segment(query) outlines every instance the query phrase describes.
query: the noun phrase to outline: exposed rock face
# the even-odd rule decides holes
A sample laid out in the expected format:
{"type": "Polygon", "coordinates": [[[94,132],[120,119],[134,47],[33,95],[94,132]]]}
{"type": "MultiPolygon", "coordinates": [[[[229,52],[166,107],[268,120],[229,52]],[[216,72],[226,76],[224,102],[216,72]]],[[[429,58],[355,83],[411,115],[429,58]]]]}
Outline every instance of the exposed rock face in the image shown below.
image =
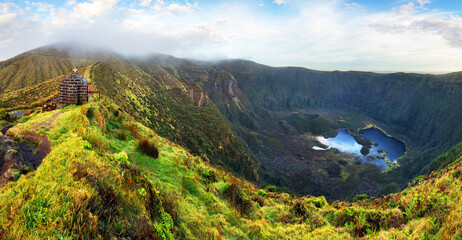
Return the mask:
{"type": "Polygon", "coordinates": [[[237,94],[243,95],[242,94],[238,88],[238,84],[236,80],[232,75],[226,72],[219,72],[210,86],[209,91],[211,93],[218,94],[228,97],[226,98],[231,98],[236,97],[236,93],[237,94]]]}
{"type": "Polygon", "coordinates": [[[0,176],[0,183],[2,180],[7,182],[12,181],[14,180],[14,176],[10,173],[9,172],[5,172],[4,174],[0,176]]]}
{"type": "Polygon", "coordinates": [[[23,165],[23,159],[19,151],[19,147],[17,143],[8,138],[4,136],[0,136],[0,182],[5,182],[12,181],[13,176],[7,171],[12,168],[16,168],[19,165],[23,165]]]}
{"type": "Polygon", "coordinates": [[[200,87],[194,87],[189,90],[189,96],[191,100],[194,104],[195,106],[199,106],[201,107],[205,105],[206,101],[205,95],[203,91],[200,87]]]}

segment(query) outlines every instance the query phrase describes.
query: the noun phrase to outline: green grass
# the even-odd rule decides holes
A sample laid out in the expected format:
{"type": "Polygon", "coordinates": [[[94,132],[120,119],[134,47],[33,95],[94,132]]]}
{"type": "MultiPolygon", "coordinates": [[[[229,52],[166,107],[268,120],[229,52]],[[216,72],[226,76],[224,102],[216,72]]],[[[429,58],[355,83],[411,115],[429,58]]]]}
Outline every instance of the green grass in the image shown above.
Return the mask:
{"type": "Polygon", "coordinates": [[[5,239],[72,239],[79,238],[106,239],[110,238],[211,239],[347,239],[363,237],[374,239],[407,239],[419,236],[427,238],[456,238],[461,235],[462,219],[461,199],[459,193],[462,182],[462,163],[457,161],[449,167],[420,180],[402,192],[378,198],[363,198],[354,203],[339,201],[328,203],[324,197],[297,197],[289,194],[263,190],[253,184],[215,167],[176,144],[158,135],[154,131],[135,121],[113,104],[104,99],[102,103],[91,103],[84,106],[70,106],[53,112],[33,113],[27,121],[18,124],[9,131],[20,139],[23,131],[31,131],[48,137],[52,144],[51,151],[37,170],[20,176],[17,181],[9,183],[0,190],[0,238],[5,239]],[[138,150],[138,139],[149,138],[158,148],[159,156],[155,159],[138,150]],[[124,141],[112,134],[113,129],[127,130],[124,141]]]}

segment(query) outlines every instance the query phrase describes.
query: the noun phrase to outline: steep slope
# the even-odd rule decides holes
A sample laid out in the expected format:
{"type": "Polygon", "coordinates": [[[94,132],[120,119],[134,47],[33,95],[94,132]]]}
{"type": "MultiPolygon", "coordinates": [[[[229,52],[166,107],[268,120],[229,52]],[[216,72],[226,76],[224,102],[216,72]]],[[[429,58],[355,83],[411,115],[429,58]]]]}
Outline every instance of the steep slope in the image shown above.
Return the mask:
{"type": "Polygon", "coordinates": [[[162,135],[186,147],[197,154],[204,154],[212,162],[254,181],[258,181],[258,166],[245,148],[242,141],[236,137],[221,114],[207,96],[200,85],[174,77],[167,71],[160,67],[152,66],[148,75],[131,60],[107,51],[89,50],[79,46],[57,45],[34,49],[2,63],[4,74],[10,74],[8,78],[0,78],[5,84],[5,89],[0,92],[0,108],[15,108],[35,106],[50,97],[56,95],[62,78],[76,66],[88,78],[94,81],[95,88],[112,98],[139,120],[153,128],[162,135]],[[55,78],[47,79],[61,73],[66,73],[55,78]],[[12,71],[11,66],[15,66],[16,72],[12,71]]]}
{"type": "Polygon", "coordinates": [[[0,93],[4,93],[21,89],[22,88],[28,87],[59,76],[72,70],[76,66],[77,62],[72,59],[66,52],[51,48],[42,48],[40,49],[36,49],[19,55],[6,61],[0,63],[0,93]]]}
{"type": "Polygon", "coordinates": [[[258,165],[251,157],[240,139],[236,137],[221,114],[215,106],[208,98],[202,86],[176,77],[163,68],[155,65],[150,65],[144,69],[142,69],[128,60],[116,59],[116,60],[98,63],[92,68],[91,77],[96,88],[118,103],[128,112],[163,136],[189,149],[195,154],[206,156],[213,163],[224,167],[253,181],[258,181],[258,165]]]}
{"type": "Polygon", "coordinates": [[[21,175],[19,179],[0,188],[0,239],[42,238],[55,239],[93,238],[172,239],[350,239],[362,237],[366,239],[418,239],[423,237],[433,239],[456,239],[462,237],[461,199],[459,193],[462,183],[462,156],[452,154],[450,166],[416,182],[402,192],[375,199],[358,197],[354,203],[338,201],[327,203],[323,197],[297,197],[284,193],[270,192],[271,188],[264,190],[210,165],[202,159],[189,153],[179,146],[157,135],[151,130],[133,120],[131,116],[109,101],[104,99],[84,106],[70,106],[63,109],[45,113],[35,112],[9,131],[9,135],[18,139],[27,134],[34,133],[51,140],[51,151],[36,171],[21,175]],[[158,158],[146,155],[140,144],[143,140],[154,143],[159,152],[158,158]]]}
{"type": "MultiPolygon", "coordinates": [[[[443,75],[406,74],[402,73],[386,74],[378,74],[366,72],[324,72],[292,67],[280,68],[273,68],[247,61],[236,60],[222,62],[207,66],[214,71],[229,75],[228,80],[234,83],[226,88],[242,94],[234,98],[234,102],[245,103],[245,109],[229,103],[230,97],[212,98],[223,114],[236,125],[235,130],[251,146],[254,139],[248,136],[248,132],[257,129],[263,131],[272,131],[269,127],[279,127],[274,125],[265,126],[265,122],[273,116],[281,121],[281,127],[289,119],[277,116],[282,112],[286,114],[299,111],[310,111],[348,116],[377,124],[405,142],[407,146],[407,155],[400,160],[401,167],[389,172],[390,178],[402,184],[420,174],[426,174],[426,168],[432,159],[462,140],[462,129],[458,123],[458,119],[462,118],[462,73],[454,73],[443,75]]],[[[212,97],[216,88],[213,83],[218,79],[210,73],[208,78],[189,77],[191,81],[203,82],[212,97]]],[[[189,65],[178,65],[178,72],[191,73],[189,65]]],[[[260,158],[275,158],[266,154],[266,156],[259,155],[260,158]]],[[[252,151],[257,152],[262,146],[258,146],[252,151]]],[[[185,76],[189,74],[179,74],[185,76]]]]}

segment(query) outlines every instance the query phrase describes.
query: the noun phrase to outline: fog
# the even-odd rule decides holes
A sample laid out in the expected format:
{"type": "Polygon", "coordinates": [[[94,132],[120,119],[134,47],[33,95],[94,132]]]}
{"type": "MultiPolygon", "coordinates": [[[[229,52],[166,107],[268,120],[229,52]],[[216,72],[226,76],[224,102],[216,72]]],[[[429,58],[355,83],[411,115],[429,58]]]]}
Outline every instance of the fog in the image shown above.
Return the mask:
{"type": "Polygon", "coordinates": [[[458,63],[462,62],[462,21],[458,15],[428,8],[429,1],[412,1],[381,11],[371,11],[357,4],[342,0],[278,1],[271,2],[231,1],[209,3],[205,2],[173,1],[126,1],[110,0],[70,1],[59,5],[52,1],[39,3],[27,2],[22,5],[11,2],[0,3],[0,60],[4,60],[31,49],[54,43],[71,42],[94,49],[108,49],[124,55],[143,56],[155,53],[172,55],[176,57],[205,60],[234,59],[246,59],[273,66],[300,66],[322,70],[404,71],[423,72],[446,72],[462,70],[458,63]]]}

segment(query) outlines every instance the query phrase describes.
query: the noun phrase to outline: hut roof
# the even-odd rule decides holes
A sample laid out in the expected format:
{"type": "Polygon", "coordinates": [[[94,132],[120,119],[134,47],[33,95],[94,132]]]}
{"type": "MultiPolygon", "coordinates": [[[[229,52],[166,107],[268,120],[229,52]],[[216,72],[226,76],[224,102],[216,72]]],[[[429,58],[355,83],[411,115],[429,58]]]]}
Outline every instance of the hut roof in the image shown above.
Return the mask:
{"type": "Polygon", "coordinates": [[[70,75],[75,78],[76,78],[81,81],[84,85],[88,85],[89,84],[87,80],[82,75],[77,73],[74,73],[70,75]]]}

